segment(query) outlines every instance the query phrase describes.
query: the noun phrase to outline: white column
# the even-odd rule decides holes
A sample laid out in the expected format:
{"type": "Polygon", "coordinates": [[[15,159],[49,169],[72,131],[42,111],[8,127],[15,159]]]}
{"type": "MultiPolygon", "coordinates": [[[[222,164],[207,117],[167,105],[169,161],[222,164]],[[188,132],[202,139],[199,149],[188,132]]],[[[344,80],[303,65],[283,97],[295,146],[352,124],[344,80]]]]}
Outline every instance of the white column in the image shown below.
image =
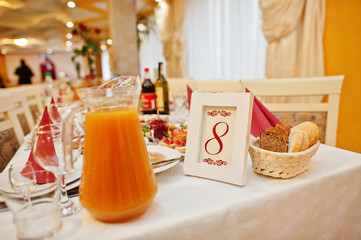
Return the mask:
{"type": "Polygon", "coordinates": [[[110,34],[113,41],[113,44],[111,48],[112,54],[110,55],[114,56],[109,60],[114,62],[110,63],[114,67],[113,71],[118,74],[123,75],[139,75],[139,65],[138,54],[136,30],[136,0],[108,0],[110,34]]]}

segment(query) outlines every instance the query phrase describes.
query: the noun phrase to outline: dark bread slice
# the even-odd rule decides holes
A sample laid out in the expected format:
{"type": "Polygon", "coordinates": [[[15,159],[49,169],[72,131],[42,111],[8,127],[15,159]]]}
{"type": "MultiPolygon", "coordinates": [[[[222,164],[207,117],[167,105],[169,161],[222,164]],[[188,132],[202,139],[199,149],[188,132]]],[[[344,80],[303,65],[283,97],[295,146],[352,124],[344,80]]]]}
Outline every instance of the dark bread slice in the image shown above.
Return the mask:
{"type": "Polygon", "coordinates": [[[280,130],[281,131],[288,137],[291,131],[292,126],[288,125],[284,125],[276,124],[276,129],[280,130]]]}
{"type": "Polygon", "coordinates": [[[288,137],[287,132],[285,129],[278,127],[271,127],[271,128],[261,132],[260,135],[260,148],[270,151],[277,152],[287,152],[287,145],[288,137]]]}

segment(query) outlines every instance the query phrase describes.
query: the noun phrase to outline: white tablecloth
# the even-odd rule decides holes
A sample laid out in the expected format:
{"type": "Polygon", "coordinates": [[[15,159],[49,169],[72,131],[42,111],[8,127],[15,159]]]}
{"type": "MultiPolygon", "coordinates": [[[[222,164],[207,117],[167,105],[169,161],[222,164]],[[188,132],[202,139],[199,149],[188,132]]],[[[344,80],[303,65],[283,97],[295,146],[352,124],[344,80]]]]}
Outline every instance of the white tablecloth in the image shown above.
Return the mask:
{"type": "MultiPolygon", "coordinates": [[[[127,222],[112,224],[106,224],[93,219],[85,209],[75,216],[63,218],[63,228],[54,239],[165,239],[303,239],[361,239],[361,154],[351,152],[324,145],[322,145],[312,160],[310,170],[294,178],[286,180],[269,178],[253,173],[249,159],[246,185],[242,187],[195,177],[183,176],[183,163],[157,175],[159,189],[154,201],[148,211],[142,216],[127,222]]],[[[0,239],[15,239],[15,229],[10,212],[0,213],[0,239]]]]}

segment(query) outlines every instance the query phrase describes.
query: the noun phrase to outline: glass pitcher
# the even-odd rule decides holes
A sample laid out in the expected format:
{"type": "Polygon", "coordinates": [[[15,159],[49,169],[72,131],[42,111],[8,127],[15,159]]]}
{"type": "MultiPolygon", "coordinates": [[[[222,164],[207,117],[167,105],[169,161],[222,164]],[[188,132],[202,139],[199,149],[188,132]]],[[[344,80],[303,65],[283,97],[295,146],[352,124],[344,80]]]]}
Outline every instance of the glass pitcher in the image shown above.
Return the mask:
{"type": "MultiPolygon", "coordinates": [[[[85,115],[84,151],[83,169],[79,191],[79,198],[84,208],[88,210],[96,219],[106,222],[114,222],[124,220],[138,216],[145,212],[151,203],[157,191],[157,183],[149,159],[141,128],[137,109],[140,91],[139,77],[119,77],[99,87],[95,87],[78,89],[78,95],[87,108],[85,115]]],[[[65,139],[66,155],[68,167],[71,167],[71,147],[69,143],[70,139],[65,139]]],[[[69,116],[65,122],[64,135],[68,136],[72,125],[69,116]]],[[[73,114],[78,112],[73,110],[73,114]]]]}

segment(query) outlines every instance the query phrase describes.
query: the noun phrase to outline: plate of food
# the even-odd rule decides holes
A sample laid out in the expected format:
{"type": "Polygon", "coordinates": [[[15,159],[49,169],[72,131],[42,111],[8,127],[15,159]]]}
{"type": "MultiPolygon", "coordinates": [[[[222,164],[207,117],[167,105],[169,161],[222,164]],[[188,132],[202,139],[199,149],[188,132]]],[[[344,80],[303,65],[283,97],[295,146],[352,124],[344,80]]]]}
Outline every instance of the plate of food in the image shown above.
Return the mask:
{"type": "Polygon", "coordinates": [[[182,157],[180,153],[174,149],[156,145],[148,145],[147,148],[150,160],[152,164],[154,173],[157,173],[162,172],[173,167],[178,164],[181,158],[182,157]]]}
{"type": "Polygon", "coordinates": [[[154,118],[146,122],[141,122],[141,125],[145,140],[147,145],[151,143],[165,147],[177,150],[179,152],[184,156],[186,150],[187,132],[187,124],[170,124],[166,118],[163,119],[159,118],[154,118]]]}
{"type": "Polygon", "coordinates": [[[162,146],[177,150],[179,153],[184,154],[186,150],[187,132],[187,126],[185,125],[179,125],[177,128],[175,125],[171,126],[170,124],[168,132],[163,138],[158,145],[162,146]]]}

